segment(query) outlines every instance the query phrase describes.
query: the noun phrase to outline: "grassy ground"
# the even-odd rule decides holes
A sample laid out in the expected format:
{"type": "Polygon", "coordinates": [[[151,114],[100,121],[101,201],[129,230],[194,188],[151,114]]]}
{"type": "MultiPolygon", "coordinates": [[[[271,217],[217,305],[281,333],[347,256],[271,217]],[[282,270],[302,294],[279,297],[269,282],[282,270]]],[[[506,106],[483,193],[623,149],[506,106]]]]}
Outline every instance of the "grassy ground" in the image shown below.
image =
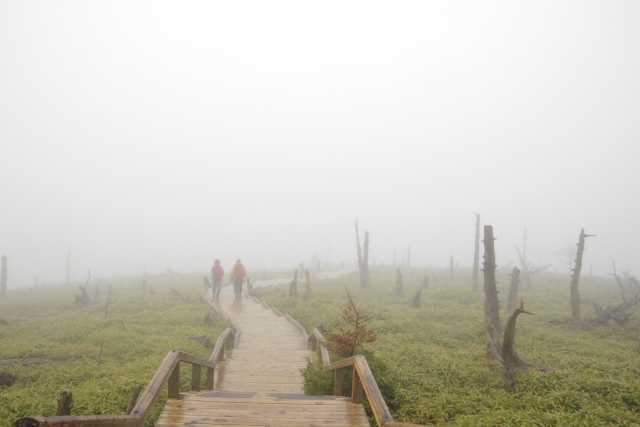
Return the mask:
{"type": "MultiPolygon", "coordinates": [[[[101,297],[94,297],[95,284],[90,282],[87,288],[95,303],[81,309],[76,307],[74,296],[78,291],[77,287],[41,287],[35,290],[9,292],[9,299],[0,301],[0,317],[9,324],[0,326],[0,359],[13,359],[28,356],[34,357],[82,355],[80,360],[25,366],[0,366],[0,373],[9,373],[18,377],[17,382],[9,387],[0,387],[0,427],[12,426],[17,418],[36,415],[56,415],[56,396],[62,391],[71,391],[75,397],[72,415],[123,414],[134,388],[140,384],[147,385],[170,349],[177,349],[208,359],[212,350],[189,337],[206,334],[213,342],[228,325],[224,319],[217,317],[209,307],[200,301],[199,294],[202,284],[202,276],[161,276],[147,277],[148,286],[153,287],[155,294],[143,294],[140,288],[141,278],[101,282],[101,297]],[[113,284],[114,295],[106,318],[107,286],[113,284]],[[176,289],[188,298],[187,302],[170,294],[169,288],[176,289]],[[211,314],[214,320],[213,325],[206,325],[203,321],[205,313],[211,314]]],[[[166,389],[146,425],[153,424],[166,397],[166,389]]],[[[184,369],[181,378],[183,390],[189,390],[190,369],[184,369]]]]}
{"type": "MultiPolygon", "coordinates": [[[[414,423],[430,423],[442,426],[586,426],[640,426],[640,357],[637,351],[640,332],[639,307],[626,328],[615,325],[585,330],[572,330],[567,327],[549,324],[548,320],[570,318],[569,277],[550,274],[535,276],[533,290],[522,294],[527,309],[536,315],[521,315],[517,322],[516,349],[522,359],[552,367],[552,372],[531,371],[519,374],[519,391],[513,395],[506,390],[502,378],[502,366],[496,361],[487,360],[484,355],[483,316],[484,297],[481,283],[478,292],[471,292],[471,271],[459,272],[453,282],[448,281],[448,271],[405,270],[405,297],[394,297],[395,273],[390,269],[372,272],[372,288],[360,289],[355,276],[330,282],[314,283],[311,301],[289,298],[287,287],[272,287],[259,291],[264,301],[291,315],[309,329],[321,325],[329,330],[347,301],[344,283],[358,305],[370,311],[375,318],[370,325],[379,335],[379,340],[367,347],[389,366],[394,380],[394,419],[414,423]],[[422,308],[409,309],[409,302],[425,273],[432,275],[430,288],[422,293],[422,308]],[[433,283],[433,274],[440,278],[433,283]]],[[[593,302],[612,307],[622,302],[615,283],[610,279],[585,277],[581,280],[582,318],[594,317],[593,302]]],[[[505,307],[509,279],[503,269],[498,278],[499,297],[505,307]]],[[[508,316],[504,307],[501,313],[504,323],[508,316]]]]}

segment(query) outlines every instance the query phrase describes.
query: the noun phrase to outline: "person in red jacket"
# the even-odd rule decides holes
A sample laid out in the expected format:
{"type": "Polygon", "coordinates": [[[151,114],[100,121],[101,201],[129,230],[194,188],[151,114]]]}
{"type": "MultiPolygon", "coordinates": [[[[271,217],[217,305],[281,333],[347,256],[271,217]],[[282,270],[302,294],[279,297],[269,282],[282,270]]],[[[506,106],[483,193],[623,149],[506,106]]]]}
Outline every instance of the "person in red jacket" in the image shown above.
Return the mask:
{"type": "Polygon", "coordinates": [[[213,298],[218,299],[220,294],[222,278],[224,277],[224,270],[220,264],[219,259],[216,259],[213,266],[211,270],[212,278],[213,298]]]}
{"type": "Polygon", "coordinates": [[[236,299],[240,299],[241,297],[243,287],[243,283],[246,276],[246,271],[240,259],[237,259],[236,264],[232,267],[231,272],[231,279],[233,284],[235,296],[236,299]]]}

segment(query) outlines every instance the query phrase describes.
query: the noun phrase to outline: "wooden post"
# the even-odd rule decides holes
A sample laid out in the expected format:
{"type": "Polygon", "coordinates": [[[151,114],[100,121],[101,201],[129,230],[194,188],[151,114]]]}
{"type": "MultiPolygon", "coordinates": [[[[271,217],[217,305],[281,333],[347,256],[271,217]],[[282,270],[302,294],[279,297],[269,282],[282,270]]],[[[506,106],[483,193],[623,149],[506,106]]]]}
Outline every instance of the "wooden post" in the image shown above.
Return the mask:
{"type": "Polygon", "coordinates": [[[352,378],[353,376],[352,387],[352,394],[351,399],[352,403],[360,404],[363,402],[364,392],[363,386],[355,365],[353,367],[353,373],[352,378]]]}
{"type": "Polygon", "coordinates": [[[499,303],[495,275],[495,270],[497,266],[495,260],[493,229],[491,225],[484,225],[484,254],[483,258],[484,288],[485,295],[484,312],[485,333],[487,340],[487,356],[496,358],[502,361],[502,350],[500,340],[500,335],[502,331],[502,326],[499,314],[499,303]]]}
{"type": "Polygon", "coordinates": [[[7,278],[7,256],[3,255],[1,260],[0,281],[0,299],[5,299],[7,298],[6,294],[7,278]]]}
{"type": "Polygon", "coordinates": [[[515,266],[511,274],[511,278],[508,298],[507,309],[509,313],[513,313],[516,308],[517,304],[517,299],[518,289],[520,281],[520,270],[515,266]]]}
{"type": "Polygon", "coordinates": [[[178,399],[180,392],[180,361],[175,366],[168,380],[168,399],[178,399]]]}
{"type": "Polygon", "coordinates": [[[345,368],[334,369],[334,396],[343,396],[343,369],[345,368]]]}
{"type": "Polygon", "coordinates": [[[450,259],[450,281],[453,282],[454,280],[454,268],[453,257],[451,254],[450,259]]]}
{"type": "Polygon", "coordinates": [[[191,390],[194,391],[200,391],[201,389],[201,366],[196,364],[192,364],[192,373],[191,390]]]}
{"type": "Polygon", "coordinates": [[[586,237],[590,237],[593,235],[586,235],[583,228],[579,236],[579,241],[577,244],[578,248],[577,252],[575,268],[573,269],[574,273],[573,272],[570,288],[571,300],[572,316],[573,320],[577,321],[580,320],[580,298],[578,286],[582,265],[582,260],[586,237]]]}
{"type": "Polygon", "coordinates": [[[473,283],[472,288],[475,293],[477,291],[479,271],[479,238],[480,218],[480,214],[476,214],[476,224],[474,253],[473,274],[473,283]]]}
{"type": "Polygon", "coordinates": [[[213,390],[214,388],[214,368],[207,368],[206,386],[206,390],[213,390]]]}

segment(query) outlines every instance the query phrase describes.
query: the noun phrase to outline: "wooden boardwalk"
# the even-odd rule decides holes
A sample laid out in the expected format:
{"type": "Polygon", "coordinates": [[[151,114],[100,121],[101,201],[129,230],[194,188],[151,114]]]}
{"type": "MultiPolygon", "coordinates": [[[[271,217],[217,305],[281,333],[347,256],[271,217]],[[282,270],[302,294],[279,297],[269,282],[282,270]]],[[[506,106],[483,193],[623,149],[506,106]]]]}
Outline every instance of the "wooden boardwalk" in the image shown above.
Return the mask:
{"type": "Polygon", "coordinates": [[[305,337],[285,317],[277,315],[252,299],[234,300],[231,286],[222,288],[221,300],[213,302],[235,321],[242,332],[237,347],[226,352],[224,361],[219,362],[216,368],[214,390],[210,391],[181,393],[180,398],[168,400],[156,424],[157,427],[234,426],[281,426],[285,427],[310,426],[369,426],[362,404],[354,404],[347,398],[327,396],[320,397],[304,395],[300,370],[306,366],[306,357],[315,357],[306,347],[305,337]]]}

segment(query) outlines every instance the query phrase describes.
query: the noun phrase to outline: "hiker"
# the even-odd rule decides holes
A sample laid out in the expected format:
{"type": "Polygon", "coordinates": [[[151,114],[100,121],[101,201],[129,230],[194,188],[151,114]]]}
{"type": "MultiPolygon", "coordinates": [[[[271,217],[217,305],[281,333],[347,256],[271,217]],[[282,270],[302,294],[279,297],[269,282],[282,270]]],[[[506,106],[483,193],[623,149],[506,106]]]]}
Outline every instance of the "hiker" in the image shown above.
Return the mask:
{"type": "Polygon", "coordinates": [[[246,271],[240,259],[237,259],[236,264],[232,267],[231,272],[231,280],[233,284],[234,289],[235,299],[241,299],[241,296],[243,288],[243,283],[246,276],[246,271]]]}
{"type": "Polygon", "coordinates": [[[224,270],[220,263],[219,259],[216,259],[213,266],[211,270],[212,277],[212,281],[213,299],[219,299],[221,289],[221,285],[222,279],[224,275],[224,270]]]}

